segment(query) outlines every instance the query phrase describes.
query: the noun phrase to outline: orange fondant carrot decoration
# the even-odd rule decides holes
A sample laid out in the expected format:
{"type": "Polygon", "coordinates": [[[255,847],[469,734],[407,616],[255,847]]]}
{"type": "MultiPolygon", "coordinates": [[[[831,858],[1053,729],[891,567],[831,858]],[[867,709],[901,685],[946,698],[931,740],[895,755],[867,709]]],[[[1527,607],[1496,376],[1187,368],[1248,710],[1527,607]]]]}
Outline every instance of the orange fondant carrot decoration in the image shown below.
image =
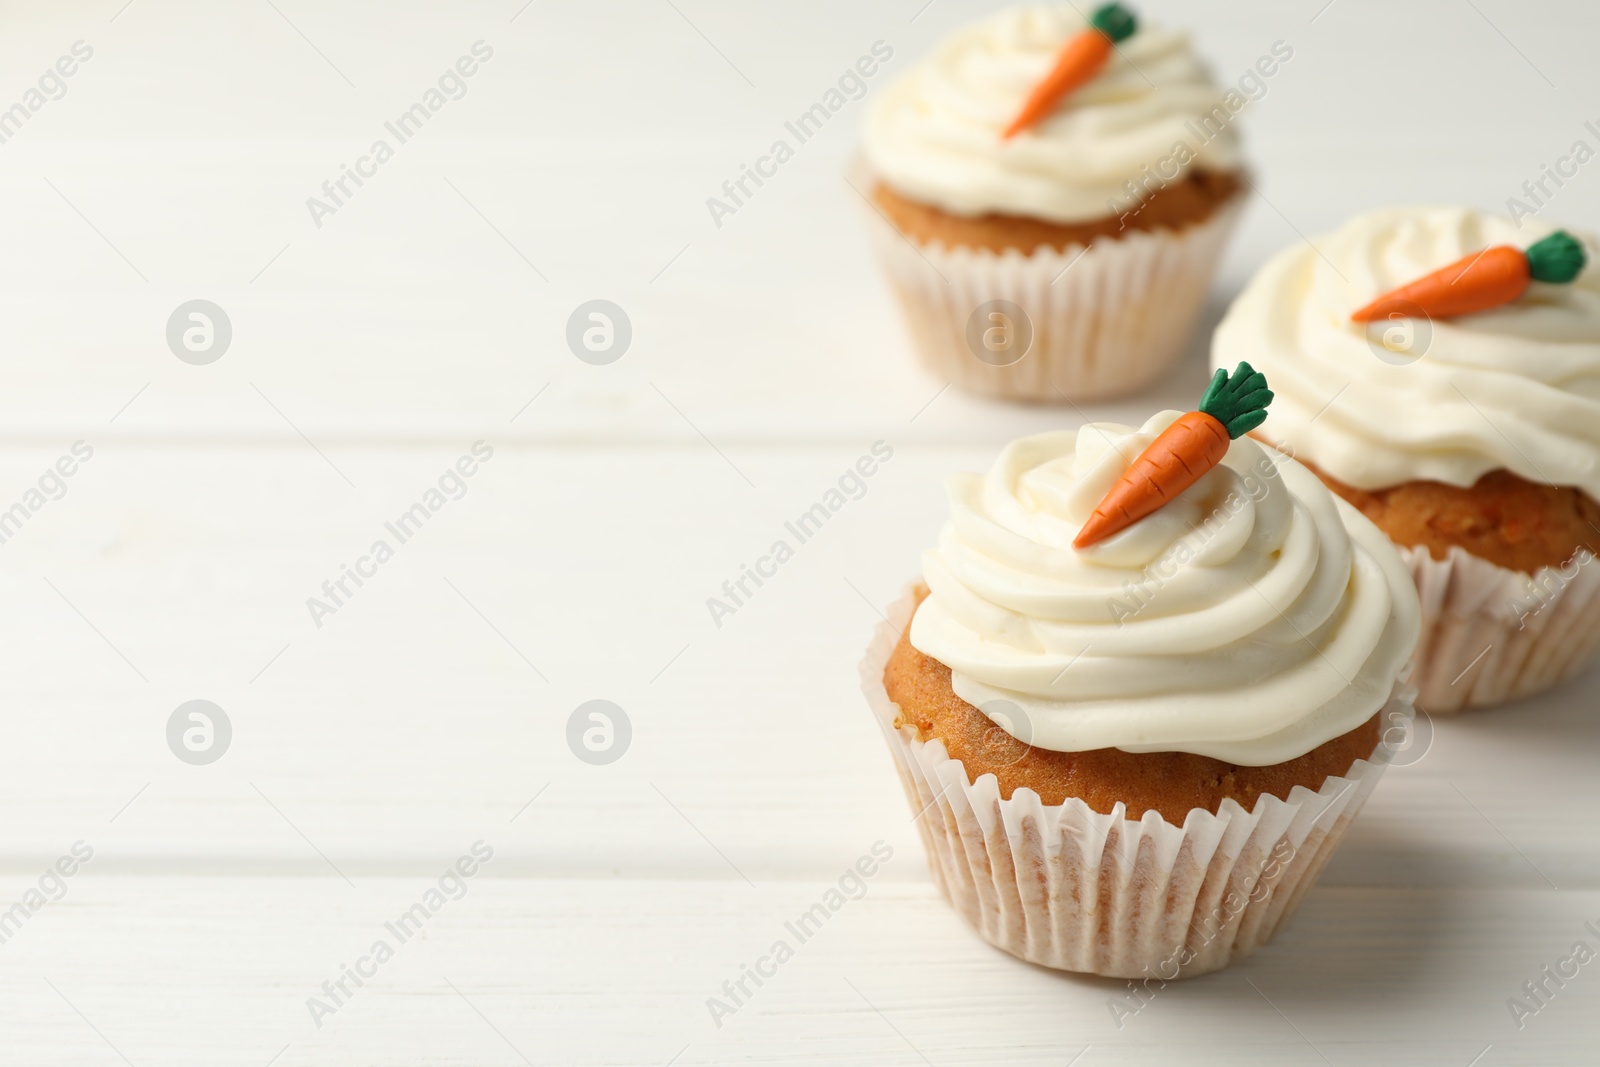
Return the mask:
{"type": "Polygon", "coordinates": [[[1560,284],[1572,281],[1583,269],[1587,257],[1580,243],[1561,230],[1531,245],[1525,252],[1509,245],[1498,245],[1466,257],[1385,294],[1352,314],[1352,321],[1365,322],[1397,316],[1414,317],[1420,312],[1430,317],[1451,317],[1490,309],[1515,301],[1525,292],[1532,280],[1560,284]]]}
{"type": "Polygon", "coordinates": [[[1273,398],[1264,375],[1241,361],[1232,376],[1218,368],[1197,409],[1186,413],[1169,426],[1137,457],[1095,509],[1074,540],[1074,548],[1083,549],[1117,533],[1163,507],[1220,463],[1233,440],[1260,425],[1266,417],[1266,408],[1273,398]]]}
{"type": "Polygon", "coordinates": [[[1071,38],[1061,50],[1051,71],[1034,88],[1021,110],[1001,136],[1006,139],[1039,122],[1055,109],[1061,99],[1093,78],[1109,58],[1115,45],[1134,33],[1137,27],[1136,17],[1119,3],[1108,3],[1097,9],[1090,18],[1091,27],[1071,38]]]}

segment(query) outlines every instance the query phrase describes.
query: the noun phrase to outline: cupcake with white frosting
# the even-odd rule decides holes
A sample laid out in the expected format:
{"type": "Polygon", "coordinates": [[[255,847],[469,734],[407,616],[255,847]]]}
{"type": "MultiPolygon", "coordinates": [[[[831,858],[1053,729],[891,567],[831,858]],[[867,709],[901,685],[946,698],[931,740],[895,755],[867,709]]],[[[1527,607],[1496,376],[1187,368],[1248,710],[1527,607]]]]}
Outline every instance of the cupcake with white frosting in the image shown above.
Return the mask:
{"type": "MultiPolygon", "coordinates": [[[[1073,7],[1013,9],[953,34],[928,58],[886,89],[864,117],[863,144],[874,236],[922,361],[935,375],[972,391],[1025,400],[1092,399],[1130,392],[1153,382],[1183,353],[1243,198],[1243,163],[1233,119],[1247,97],[1217,85],[1184,34],[1139,22],[1121,5],[1109,4],[1086,18],[1073,7]]],[[[1293,54],[1284,44],[1270,64],[1293,54]]]]}
{"type": "Polygon", "coordinates": [[[1120,483],[1142,482],[1148,461],[1195,413],[1162,412],[1138,429],[1104,423],[1026,438],[1007,446],[989,473],[949,480],[950,520],[923,562],[924,583],[897,607],[862,666],[864,688],[888,736],[941,889],[987,940],[1046,967],[1163,981],[1218,969],[1270,939],[1309,887],[1410,726],[1410,689],[1401,682],[1419,629],[1419,605],[1409,576],[1384,534],[1293,460],[1242,435],[1255,423],[1230,422],[1210,454],[1153,509],[1118,511],[1123,528],[1080,549],[1120,483]]]}
{"type": "Polygon", "coordinates": [[[1212,356],[1220,365],[1244,358],[1269,374],[1277,392],[1272,421],[1259,433],[1314,469],[1330,487],[1369,516],[1398,545],[1422,597],[1424,620],[1415,679],[1421,708],[1431,713],[1499,703],[1552,686],[1591,662],[1600,643],[1600,569],[1591,565],[1600,540],[1600,276],[1582,268],[1595,239],[1566,237],[1549,226],[1456,206],[1389,209],[1356,217],[1336,232],[1283,251],[1257,273],[1216,331],[1212,356]]]}

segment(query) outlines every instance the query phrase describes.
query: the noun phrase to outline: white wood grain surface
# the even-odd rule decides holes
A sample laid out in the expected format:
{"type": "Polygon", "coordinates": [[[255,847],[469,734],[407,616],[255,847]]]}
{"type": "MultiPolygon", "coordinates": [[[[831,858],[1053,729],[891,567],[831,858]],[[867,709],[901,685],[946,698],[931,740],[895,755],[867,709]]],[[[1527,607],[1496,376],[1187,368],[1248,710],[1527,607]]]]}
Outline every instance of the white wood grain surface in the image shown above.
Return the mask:
{"type": "MultiPolygon", "coordinates": [[[[0,112],[81,39],[95,54],[0,150],[1,514],[80,440],[94,455],[0,547],[5,744],[0,744],[0,1062],[34,1065],[687,1064],[1593,1064],[1600,971],[1587,966],[1519,1029],[1505,1003],[1600,924],[1597,675],[1504,711],[1431,724],[1422,758],[1393,770],[1285,934],[1243,966],[1167,989],[1118,1024],[1119,983],[1057,975],[991,951],[936,897],[903,799],[853,676],[879,608],[897,596],[943,519],[942,477],[986,465],[999,444],[1022,433],[1186,404],[1203,378],[1208,328],[1263,257],[1364,207],[1428,198],[1499,206],[1597,120],[1593,10],[1557,0],[1140,3],[1141,13],[1187,26],[1229,79],[1281,38],[1296,54],[1242,118],[1260,186],[1186,363],[1149,396],[1083,410],[1008,406],[961,396],[916,370],[859,228],[862,200],[844,181],[862,103],[852,102],[736,215],[715,227],[703,203],[880,38],[896,52],[869,92],[988,5],[970,2],[742,6],[708,1],[398,3],[108,1],[0,9],[0,112]],[[455,99],[319,229],[304,204],[479,39],[495,51],[455,99]],[[895,451],[854,499],[720,627],[706,610],[712,597],[879,440],[895,451]],[[877,841],[895,857],[735,1014],[716,1020],[706,1005],[877,841]],[[307,1004],[478,840],[495,856],[319,1028],[307,1004]],[[306,606],[480,439],[494,457],[320,627],[306,606]],[[573,308],[601,296],[627,309],[635,339],[619,363],[585,366],[562,339],[573,308]],[[225,308],[235,339],[218,363],[191,367],[166,349],[167,316],[194,297],[225,308]],[[167,749],[167,718],[193,698],[225,708],[234,738],[218,763],[191,767],[167,749]],[[634,736],[616,763],[588,766],[567,748],[568,716],[593,698],[624,708],[634,736]],[[56,900],[8,929],[3,916],[76,841],[95,850],[56,900]]],[[[1550,200],[1549,217],[1596,229],[1600,175],[1583,170],[1550,200]]]]}

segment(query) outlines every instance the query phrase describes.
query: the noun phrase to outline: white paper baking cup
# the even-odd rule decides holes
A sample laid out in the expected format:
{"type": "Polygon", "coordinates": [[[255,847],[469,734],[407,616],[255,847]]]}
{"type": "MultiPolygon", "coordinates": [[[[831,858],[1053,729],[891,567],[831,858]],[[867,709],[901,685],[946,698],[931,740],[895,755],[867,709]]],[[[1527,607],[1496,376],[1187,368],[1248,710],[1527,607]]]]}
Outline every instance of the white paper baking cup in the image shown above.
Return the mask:
{"type": "Polygon", "coordinates": [[[1003,800],[993,773],[969,782],[963,763],[948,756],[941,741],[918,742],[911,728],[894,728],[898,708],[889,698],[882,679],[891,652],[915,609],[915,593],[907,593],[878,628],[861,668],[863,690],[884,731],[923,838],[934,880],[952,905],[991,944],[1043,966],[1112,977],[1170,979],[1212,972],[1254,952],[1282,926],[1314,881],[1380,777],[1412,723],[1411,688],[1399,685],[1383,711],[1384,739],[1369,760],[1358,760],[1344,776],[1328,777],[1318,792],[1296,786],[1287,801],[1266,794],[1248,811],[1227,799],[1215,814],[1197,807],[1176,827],[1153,811],[1131,821],[1120,802],[1110,814],[1098,814],[1077,798],[1048,807],[1027,787],[1003,800]]]}
{"type": "Polygon", "coordinates": [[[1412,681],[1419,690],[1417,704],[1430,714],[1455,712],[1465,708],[1491,705],[1526,697],[1566,680],[1592,661],[1600,645],[1600,562],[1583,551],[1562,568],[1545,568],[1533,575],[1498,566],[1453,546],[1445,560],[1434,560],[1426,548],[1397,546],[1416,583],[1422,608],[1422,626],[1412,681]]]}
{"type": "Polygon", "coordinates": [[[1186,350],[1228,238],[1242,212],[1245,196],[1236,194],[1204,220],[1179,230],[1136,230],[1058,251],[1046,247],[1030,254],[916,244],[875,210],[867,212],[873,244],[903,309],[920,363],[936,377],[976,393],[1027,401],[1093,400],[1134,392],[1160,378],[1186,350]],[[983,331],[971,325],[979,307],[996,300],[1022,308],[1031,329],[1031,346],[1020,359],[1003,366],[975,340],[983,331]]]}

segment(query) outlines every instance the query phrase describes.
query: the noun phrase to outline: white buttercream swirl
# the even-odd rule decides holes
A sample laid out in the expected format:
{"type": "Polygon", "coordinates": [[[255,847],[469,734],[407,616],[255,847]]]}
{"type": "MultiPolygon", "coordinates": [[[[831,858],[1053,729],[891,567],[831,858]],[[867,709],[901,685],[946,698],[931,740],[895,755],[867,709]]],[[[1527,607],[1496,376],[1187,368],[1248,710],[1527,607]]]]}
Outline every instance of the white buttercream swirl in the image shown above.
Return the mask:
{"type": "Polygon", "coordinates": [[[954,691],[1029,745],[1056,750],[1183,751],[1250,766],[1284,762],[1358,726],[1383,707],[1417,640],[1420,611],[1412,580],[1384,535],[1297,463],[1246,438],[1233,441],[1223,462],[1162,509],[1085,551],[1074,550],[1071,541],[1109,487],[1179,412],[1157,414],[1139,430],[1104,423],[1025,438],[1008,445],[988,475],[960,474],[949,480],[950,519],[922,564],[930,594],[912,619],[912,646],[950,667],[954,691]]]}
{"type": "MultiPolygon", "coordinates": [[[[1527,247],[1554,227],[1458,207],[1387,209],[1356,217],[1336,232],[1284,250],[1259,271],[1229,311],[1213,338],[1213,360],[1230,368],[1242,359],[1267,374],[1276,397],[1263,433],[1347,484],[1370,490],[1422,479],[1469,487],[1487,471],[1503,467],[1528,480],[1580,488],[1600,500],[1600,272],[1589,268],[1570,285],[1533,284],[1522,298],[1494,310],[1428,322],[1351,323],[1349,314],[1385,292],[1496,243],[1527,247]]],[[[1576,233],[1594,259],[1596,239],[1576,233]]]]}
{"type": "Polygon", "coordinates": [[[1144,24],[1120,45],[1094,79],[1071,94],[1048,118],[1009,141],[1000,136],[1036,84],[1048,73],[1065,41],[1086,28],[1085,16],[1068,7],[1014,9],[962,30],[945,40],[931,57],[894,82],[868,110],[864,125],[864,152],[873,171],[899,193],[963,216],[999,212],[1073,223],[1117,214],[1112,204],[1130,204],[1128,181],[1140,182],[1146,169],[1169,163],[1159,178],[1170,182],[1195,165],[1228,171],[1240,166],[1238,138],[1219,103],[1224,95],[1183,34],[1144,24]],[[1188,148],[1174,158],[1177,144],[1188,148]]]}

